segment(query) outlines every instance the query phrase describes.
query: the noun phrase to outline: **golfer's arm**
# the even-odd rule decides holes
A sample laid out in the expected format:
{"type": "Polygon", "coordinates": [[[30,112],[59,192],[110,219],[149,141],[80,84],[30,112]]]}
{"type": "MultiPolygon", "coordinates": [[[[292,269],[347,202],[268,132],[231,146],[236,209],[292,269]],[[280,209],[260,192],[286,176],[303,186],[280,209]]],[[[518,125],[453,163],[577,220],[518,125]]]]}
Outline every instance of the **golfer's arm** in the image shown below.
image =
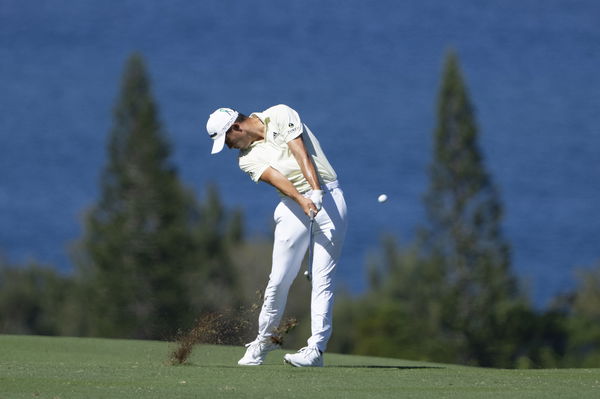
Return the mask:
{"type": "Polygon", "coordinates": [[[307,151],[302,138],[302,134],[296,138],[288,142],[288,146],[295,158],[298,163],[303,174],[309,184],[313,190],[321,190],[320,185],[317,173],[313,162],[307,151]]]}
{"type": "Polygon", "coordinates": [[[261,175],[260,180],[270,184],[276,188],[282,193],[300,203],[301,199],[304,198],[297,190],[289,180],[280,172],[272,167],[268,167],[261,175]]]}
{"type": "Polygon", "coordinates": [[[261,175],[260,180],[270,184],[279,190],[280,192],[296,201],[307,216],[314,217],[311,215],[316,215],[318,212],[313,202],[308,198],[302,196],[288,179],[280,172],[272,167],[268,167],[261,175]]]}

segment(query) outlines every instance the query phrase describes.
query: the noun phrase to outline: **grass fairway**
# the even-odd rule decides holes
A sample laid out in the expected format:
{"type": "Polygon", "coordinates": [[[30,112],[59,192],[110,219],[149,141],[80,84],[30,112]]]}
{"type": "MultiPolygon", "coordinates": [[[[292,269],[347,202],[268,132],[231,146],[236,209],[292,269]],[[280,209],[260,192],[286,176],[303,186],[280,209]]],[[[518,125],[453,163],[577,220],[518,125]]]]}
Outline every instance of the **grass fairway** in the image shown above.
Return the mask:
{"type": "Polygon", "coordinates": [[[236,363],[244,348],[202,345],[195,348],[188,365],[173,366],[168,363],[168,356],[174,348],[174,344],[150,341],[0,335],[0,399],[29,398],[207,398],[229,397],[270,398],[358,398],[375,397],[406,398],[484,398],[492,397],[515,398],[600,398],[600,369],[526,370],[503,370],[475,368],[391,359],[327,354],[325,358],[326,367],[319,369],[298,369],[283,364],[282,358],[285,351],[277,351],[270,354],[265,365],[258,367],[239,367],[236,363]]]}

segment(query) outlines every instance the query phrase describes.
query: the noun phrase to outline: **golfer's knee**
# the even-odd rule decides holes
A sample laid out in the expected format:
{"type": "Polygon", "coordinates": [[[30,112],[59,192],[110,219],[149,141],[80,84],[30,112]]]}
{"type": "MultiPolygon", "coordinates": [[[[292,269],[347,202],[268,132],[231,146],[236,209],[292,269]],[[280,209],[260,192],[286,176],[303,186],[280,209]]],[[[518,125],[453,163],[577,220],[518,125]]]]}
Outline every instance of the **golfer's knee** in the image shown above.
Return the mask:
{"type": "Polygon", "coordinates": [[[279,294],[287,294],[292,283],[293,279],[288,276],[284,275],[279,275],[277,276],[271,276],[268,283],[267,287],[266,294],[271,293],[274,295],[279,294]]]}
{"type": "Polygon", "coordinates": [[[283,253],[294,253],[299,246],[299,238],[289,235],[288,236],[276,237],[275,240],[274,245],[278,250],[278,252],[283,253]]]}

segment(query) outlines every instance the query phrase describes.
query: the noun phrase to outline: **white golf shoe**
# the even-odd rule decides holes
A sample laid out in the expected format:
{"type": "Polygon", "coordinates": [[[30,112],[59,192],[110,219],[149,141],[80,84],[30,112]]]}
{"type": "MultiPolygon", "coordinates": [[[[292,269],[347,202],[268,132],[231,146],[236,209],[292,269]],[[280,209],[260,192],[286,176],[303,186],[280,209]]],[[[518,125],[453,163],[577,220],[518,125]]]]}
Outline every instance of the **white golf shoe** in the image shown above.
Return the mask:
{"type": "Polygon", "coordinates": [[[245,345],[247,348],[245,355],[238,361],[238,365],[249,366],[260,365],[263,363],[266,356],[270,351],[281,348],[279,347],[281,346],[273,342],[269,339],[263,340],[258,339],[254,341],[245,345]]]}
{"type": "Polygon", "coordinates": [[[323,354],[318,348],[314,347],[304,347],[294,354],[286,354],[284,357],[284,362],[296,367],[323,367],[323,354]]]}

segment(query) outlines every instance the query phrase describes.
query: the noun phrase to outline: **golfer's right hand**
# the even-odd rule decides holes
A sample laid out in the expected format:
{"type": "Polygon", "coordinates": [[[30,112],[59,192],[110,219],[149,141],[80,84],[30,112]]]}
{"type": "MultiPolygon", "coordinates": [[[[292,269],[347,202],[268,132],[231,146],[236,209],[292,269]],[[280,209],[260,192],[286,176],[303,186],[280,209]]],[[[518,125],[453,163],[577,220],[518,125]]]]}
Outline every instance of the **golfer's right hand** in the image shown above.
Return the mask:
{"type": "Polygon", "coordinates": [[[299,203],[303,210],[305,214],[311,218],[315,216],[318,212],[319,211],[313,202],[310,198],[301,197],[301,199],[299,203]]]}

